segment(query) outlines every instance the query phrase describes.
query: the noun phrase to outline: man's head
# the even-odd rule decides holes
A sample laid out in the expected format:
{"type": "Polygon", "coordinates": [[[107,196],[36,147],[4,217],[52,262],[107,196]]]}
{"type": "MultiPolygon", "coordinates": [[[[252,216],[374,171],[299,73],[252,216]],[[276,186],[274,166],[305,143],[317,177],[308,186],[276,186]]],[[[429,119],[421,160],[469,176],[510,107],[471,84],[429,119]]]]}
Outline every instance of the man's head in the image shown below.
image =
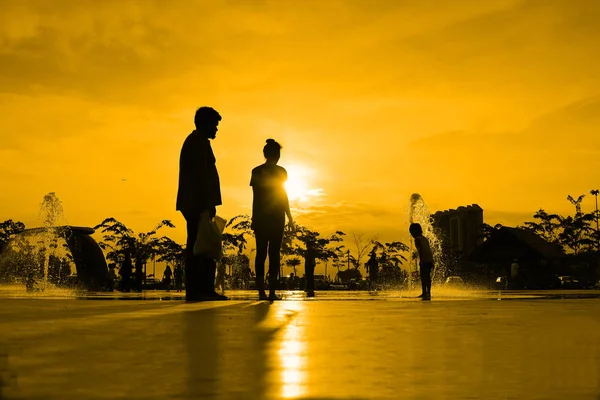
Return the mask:
{"type": "Polygon", "coordinates": [[[421,225],[417,223],[412,223],[409,227],[409,231],[412,236],[416,238],[417,237],[422,236],[422,232],[423,233],[421,225]]]}
{"type": "Polygon", "coordinates": [[[218,112],[213,108],[204,106],[197,109],[195,115],[194,122],[196,127],[196,131],[202,135],[210,139],[214,139],[218,130],[218,125],[222,118],[218,112]]]}

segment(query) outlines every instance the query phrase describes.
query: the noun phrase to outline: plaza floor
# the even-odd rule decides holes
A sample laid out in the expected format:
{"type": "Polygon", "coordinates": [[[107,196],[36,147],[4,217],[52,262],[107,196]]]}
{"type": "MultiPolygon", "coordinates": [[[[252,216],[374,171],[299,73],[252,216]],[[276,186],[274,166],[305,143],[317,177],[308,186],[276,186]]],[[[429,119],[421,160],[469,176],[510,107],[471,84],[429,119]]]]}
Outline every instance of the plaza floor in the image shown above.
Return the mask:
{"type": "Polygon", "coordinates": [[[315,298],[307,300],[302,292],[284,292],[284,302],[257,301],[255,292],[228,292],[232,300],[221,302],[184,303],[179,293],[149,292],[142,294],[85,294],[63,292],[29,295],[13,290],[0,290],[0,399],[386,399],[600,399],[600,291],[515,292],[438,291],[430,302],[417,300],[411,292],[318,292],[315,298]]]}

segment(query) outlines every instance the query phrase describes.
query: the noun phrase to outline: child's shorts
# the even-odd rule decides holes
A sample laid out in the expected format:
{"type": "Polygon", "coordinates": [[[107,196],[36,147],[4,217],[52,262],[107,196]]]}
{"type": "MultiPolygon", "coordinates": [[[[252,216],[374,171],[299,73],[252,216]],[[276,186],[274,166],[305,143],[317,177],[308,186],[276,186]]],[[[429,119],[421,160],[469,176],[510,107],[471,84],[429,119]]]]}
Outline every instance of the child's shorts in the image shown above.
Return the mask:
{"type": "Polygon", "coordinates": [[[427,263],[421,263],[420,266],[420,275],[423,276],[430,276],[434,266],[433,263],[429,262],[425,262],[427,263]]]}

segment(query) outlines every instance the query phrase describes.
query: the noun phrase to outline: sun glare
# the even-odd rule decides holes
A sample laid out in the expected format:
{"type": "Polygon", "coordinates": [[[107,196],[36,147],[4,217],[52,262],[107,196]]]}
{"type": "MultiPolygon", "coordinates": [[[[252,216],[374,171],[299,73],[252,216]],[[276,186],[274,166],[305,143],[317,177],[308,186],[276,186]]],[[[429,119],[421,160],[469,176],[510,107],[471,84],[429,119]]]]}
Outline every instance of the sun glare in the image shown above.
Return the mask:
{"type": "Polygon", "coordinates": [[[308,179],[308,174],[306,169],[299,166],[292,166],[285,168],[288,172],[288,179],[285,185],[286,190],[290,201],[307,201],[309,196],[311,195],[311,190],[309,190],[307,181],[308,179]]]}

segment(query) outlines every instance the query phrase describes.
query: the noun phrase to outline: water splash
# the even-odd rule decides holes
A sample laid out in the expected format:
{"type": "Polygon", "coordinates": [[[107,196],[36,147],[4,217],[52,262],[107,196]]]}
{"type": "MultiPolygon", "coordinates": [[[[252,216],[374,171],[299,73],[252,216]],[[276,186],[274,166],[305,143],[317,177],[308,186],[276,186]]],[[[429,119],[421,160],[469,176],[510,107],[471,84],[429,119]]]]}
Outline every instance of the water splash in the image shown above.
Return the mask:
{"type": "Polygon", "coordinates": [[[53,191],[45,195],[40,205],[40,217],[43,227],[46,229],[41,235],[44,246],[44,267],[43,290],[46,290],[48,283],[48,277],[50,256],[53,255],[54,251],[57,247],[56,240],[57,236],[54,232],[53,229],[63,217],[63,210],[62,203],[53,191]]]}
{"type": "MultiPolygon", "coordinates": [[[[444,254],[442,248],[442,242],[436,233],[432,223],[431,214],[421,195],[417,193],[410,195],[409,208],[409,213],[410,223],[419,223],[422,228],[424,236],[429,240],[434,260],[434,269],[432,273],[432,281],[441,281],[445,276],[445,269],[444,254]]],[[[409,270],[409,275],[412,270],[418,271],[418,260],[414,255],[412,238],[411,243],[409,270]]]]}

